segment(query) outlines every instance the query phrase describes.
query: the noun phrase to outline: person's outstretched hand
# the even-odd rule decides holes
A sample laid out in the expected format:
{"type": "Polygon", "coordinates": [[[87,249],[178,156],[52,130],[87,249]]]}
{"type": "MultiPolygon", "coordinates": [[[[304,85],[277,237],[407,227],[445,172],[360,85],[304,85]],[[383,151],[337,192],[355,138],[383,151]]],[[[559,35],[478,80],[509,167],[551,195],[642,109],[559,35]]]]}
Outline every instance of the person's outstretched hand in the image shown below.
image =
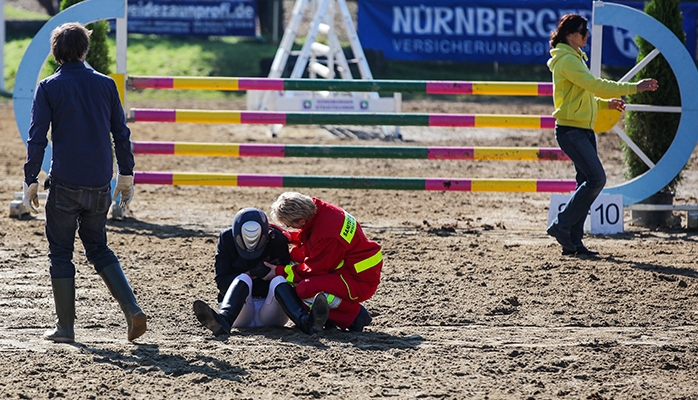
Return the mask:
{"type": "Polygon", "coordinates": [[[658,89],[658,83],[656,79],[649,78],[643,80],[639,82],[637,86],[638,90],[638,92],[650,91],[654,91],[658,89]]]}

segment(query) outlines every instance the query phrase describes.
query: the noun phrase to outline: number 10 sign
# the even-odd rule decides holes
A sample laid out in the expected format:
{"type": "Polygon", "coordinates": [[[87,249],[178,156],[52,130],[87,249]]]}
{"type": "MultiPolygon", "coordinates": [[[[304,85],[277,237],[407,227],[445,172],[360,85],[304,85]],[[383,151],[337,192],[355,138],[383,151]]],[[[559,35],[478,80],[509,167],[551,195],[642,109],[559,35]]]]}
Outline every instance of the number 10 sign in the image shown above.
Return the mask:
{"type": "MultiPolygon", "coordinates": [[[[592,205],[588,216],[585,222],[585,231],[594,234],[614,234],[623,232],[624,228],[623,219],[623,195],[617,195],[600,194],[592,205]]],[[[556,194],[552,194],[548,216],[548,227],[557,215],[564,207],[569,200],[570,195],[556,194]]]]}

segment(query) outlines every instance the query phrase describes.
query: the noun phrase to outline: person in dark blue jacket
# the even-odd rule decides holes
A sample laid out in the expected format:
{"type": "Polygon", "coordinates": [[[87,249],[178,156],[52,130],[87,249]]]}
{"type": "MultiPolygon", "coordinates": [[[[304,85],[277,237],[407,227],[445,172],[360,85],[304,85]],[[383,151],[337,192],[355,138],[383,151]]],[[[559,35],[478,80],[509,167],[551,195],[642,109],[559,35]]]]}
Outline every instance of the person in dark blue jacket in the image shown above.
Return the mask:
{"type": "Polygon", "coordinates": [[[34,93],[26,157],[23,203],[30,211],[36,213],[38,205],[38,178],[48,142],[47,134],[50,128],[53,151],[51,167],[44,185],[48,191],[45,228],[49,248],[50,274],[57,317],[56,328],[46,332],[44,338],[56,342],[69,343],[74,341],[75,299],[75,267],[72,261],[76,230],[82,242],[87,259],[102,278],[125,314],[128,326],[127,337],[130,342],[145,333],[147,317],[139,306],[117,258],[107,244],[106,227],[107,214],[111,203],[111,183],[113,172],[112,149],[116,157],[118,173],[114,199],[120,196],[121,206],[125,208],[132,199],[134,158],[130,146],[130,133],[115,82],[110,78],[86,67],[84,62],[89,49],[90,31],[78,23],[66,23],[54,29],[51,35],[51,52],[59,66],[55,73],[39,82],[34,93]]]}
{"type": "Polygon", "coordinates": [[[265,265],[265,261],[274,264],[286,265],[290,263],[289,242],[288,233],[280,227],[270,225],[264,212],[256,208],[244,208],[236,214],[230,227],[220,232],[215,255],[215,279],[218,290],[219,312],[215,311],[201,300],[196,300],[193,305],[194,313],[201,324],[211,330],[215,336],[230,333],[232,328],[246,328],[268,326],[284,326],[289,319],[275,297],[276,286],[287,281],[282,277],[270,278],[274,276],[272,269],[265,265]],[[272,281],[261,279],[266,277],[272,281]]]}

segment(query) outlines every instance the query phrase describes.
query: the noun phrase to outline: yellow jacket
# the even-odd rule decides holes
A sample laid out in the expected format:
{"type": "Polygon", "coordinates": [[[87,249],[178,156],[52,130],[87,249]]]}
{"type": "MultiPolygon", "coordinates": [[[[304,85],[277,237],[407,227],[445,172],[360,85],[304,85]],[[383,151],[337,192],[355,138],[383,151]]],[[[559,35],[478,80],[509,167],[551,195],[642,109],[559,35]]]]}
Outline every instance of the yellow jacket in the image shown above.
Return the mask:
{"type": "Polygon", "coordinates": [[[588,58],[583,51],[576,52],[571,46],[560,42],[555,48],[550,50],[551,57],[547,63],[553,77],[555,110],[553,114],[557,121],[558,125],[575,127],[587,129],[593,129],[597,116],[597,111],[599,107],[607,109],[609,103],[607,99],[637,93],[636,83],[621,83],[593,76],[584,61],[588,58]]]}

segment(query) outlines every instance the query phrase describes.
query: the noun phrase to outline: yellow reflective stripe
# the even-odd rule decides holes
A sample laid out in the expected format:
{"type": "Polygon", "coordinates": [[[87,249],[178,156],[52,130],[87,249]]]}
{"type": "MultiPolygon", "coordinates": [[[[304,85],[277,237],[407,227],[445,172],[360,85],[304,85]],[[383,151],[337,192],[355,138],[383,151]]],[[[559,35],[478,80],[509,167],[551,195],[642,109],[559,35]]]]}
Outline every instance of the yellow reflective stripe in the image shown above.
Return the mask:
{"type": "Polygon", "coordinates": [[[341,303],[342,299],[332,294],[327,293],[325,292],[327,300],[328,305],[330,309],[336,309],[341,303]]]}
{"type": "MultiPolygon", "coordinates": [[[[329,293],[325,292],[320,292],[326,295],[327,303],[330,309],[335,309],[341,304],[342,300],[341,298],[329,293]]],[[[314,305],[314,297],[313,297],[306,299],[302,299],[302,300],[311,310],[314,305]]]]}
{"type": "Polygon", "coordinates": [[[347,243],[351,243],[354,236],[357,228],[357,224],[355,218],[345,211],[345,218],[343,226],[341,230],[340,235],[347,243]]]}
{"type": "Polygon", "coordinates": [[[342,280],[345,285],[350,300],[356,300],[359,298],[357,297],[353,297],[351,294],[351,292],[348,284],[342,275],[340,275],[341,280],[342,280]]]}
{"type": "Polygon", "coordinates": [[[357,273],[360,273],[373,267],[380,263],[382,260],[382,251],[379,251],[374,255],[370,257],[355,264],[354,266],[357,273]]]}
{"type": "Polygon", "coordinates": [[[335,266],[335,270],[337,270],[341,268],[344,264],[344,260],[342,260],[336,268],[335,266]]]}
{"type": "Polygon", "coordinates": [[[284,267],[284,272],[285,272],[287,276],[286,278],[287,282],[293,283],[294,281],[294,275],[293,266],[294,265],[290,264],[284,267]]]}

